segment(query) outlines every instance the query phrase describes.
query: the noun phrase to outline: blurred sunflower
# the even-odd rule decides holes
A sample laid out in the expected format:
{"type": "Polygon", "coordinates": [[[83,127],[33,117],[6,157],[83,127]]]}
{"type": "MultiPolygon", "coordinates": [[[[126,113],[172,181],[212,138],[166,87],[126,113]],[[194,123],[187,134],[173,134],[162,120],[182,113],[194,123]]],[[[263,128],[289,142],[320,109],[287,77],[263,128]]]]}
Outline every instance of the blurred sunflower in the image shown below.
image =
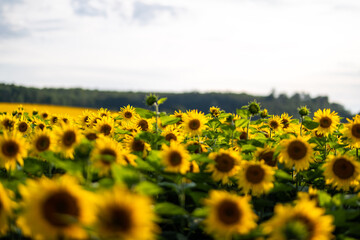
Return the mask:
{"type": "Polygon", "coordinates": [[[85,128],[85,127],[89,127],[90,125],[90,118],[92,115],[92,113],[87,109],[80,114],[82,115],[79,115],[77,119],[77,123],[81,126],[85,128]]]}
{"type": "MultiPolygon", "coordinates": [[[[237,142],[246,141],[248,139],[247,136],[247,129],[242,127],[237,127],[235,130],[234,136],[234,140],[237,142]]],[[[252,135],[250,131],[249,132],[249,139],[250,139],[252,135]]]]}
{"type": "Polygon", "coordinates": [[[141,131],[143,131],[152,132],[153,130],[153,120],[151,119],[140,118],[136,120],[136,126],[140,127],[141,131]]]}
{"type": "Polygon", "coordinates": [[[26,135],[32,132],[30,131],[32,130],[30,125],[28,121],[22,116],[16,124],[15,129],[17,131],[23,135],[26,135]]]}
{"type": "Polygon", "coordinates": [[[100,108],[97,112],[97,116],[98,114],[101,118],[106,117],[110,117],[112,115],[111,111],[105,108],[104,110],[104,108],[100,108]]]}
{"type": "Polygon", "coordinates": [[[282,129],[282,122],[281,118],[277,115],[275,115],[271,117],[268,121],[268,125],[272,131],[280,131],[278,130],[282,129]]]}
{"type": "Polygon", "coordinates": [[[183,121],[182,125],[185,133],[189,134],[191,136],[201,135],[202,131],[206,129],[207,118],[205,116],[202,112],[198,112],[197,110],[191,110],[193,111],[188,111],[187,113],[183,115],[183,121]]]}
{"type": "Polygon", "coordinates": [[[81,135],[78,128],[76,126],[72,125],[62,125],[62,127],[58,127],[53,131],[55,135],[57,144],[56,145],[57,151],[61,153],[65,158],[68,158],[73,159],[74,157],[74,150],[75,146],[79,143],[81,139],[81,135]]]}
{"type": "Polygon", "coordinates": [[[169,116],[180,118],[180,122],[179,120],[176,124],[178,126],[182,126],[183,120],[183,116],[186,114],[184,113],[180,110],[178,111],[174,111],[174,114],[173,114],[169,116]]]}
{"type": "Polygon", "coordinates": [[[97,140],[95,139],[99,138],[99,134],[100,135],[95,129],[91,128],[86,128],[83,132],[82,130],[82,134],[86,137],[87,140],[92,141],[97,140]]]}
{"type": "Polygon", "coordinates": [[[186,142],[186,147],[189,152],[198,154],[199,153],[203,153],[208,151],[207,149],[207,145],[202,141],[200,139],[200,143],[199,141],[190,141],[186,142]]]}
{"type": "Polygon", "coordinates": [[[264,232],[270,234],[268,240],[285,240],[290,239],[313,240],[324,240],[333,239],[332,232],[334,230],[334,226],[332,225],[333,217],[329,215],[325,215],[325,209],[316,207],[316,202],[306,199],[300,199],[294,207],[290,205],[286,205],[276,204],[274,211],[274,216],[269,220],[263,224],[263,228],[264,232]]]}
{"type": "Polygon", "coordinates": [[[3,129],[7,131],[13,131],[15,127],[18,120],[16,117],[8,113],[7,114],[1,115],[0,116],[0,129],[3,129]]]}
{"type": "Polygon", "coordinates": [[[1,183],[0,184],[0,235],[5,235],[5,234],[9,228],[10,223],[9,225],[8,219],[12,214],[12,210],[14,206],[15,208],[15,202],[14,202],[10,199],[12,198],[14,194],[9,190],[5,189],[1,183]]]}
{"type": "Polygon", "coordinates": [[[360,164],[354,157],[347,155],[337,156],[329,155],[327,162],[323,165],[324,171],[324,176],[327,184],[332,184],[336,188],[345,189],[343,190],[348,191],[350,187],[355,187],[359,185],[360,169],[360,164]]]}
{"type": "Polygon", "coordinates": [[[239,153],[231,150],[220,149],[218,152],[214,152],[210,153],[208,157],[213,160],[214,160],[214,163],[209,163],[207,166],[206,171],[208,172],[212,172],[212,177],[215,181],[219,181],[222,180],[222,183],[225,184],[229,182],[229,177],[235,176],[238,172],[240,169],[241,155],[240,157],[239,153]]]}
{"type": "Polygon", "coordinates": [[[131,124],[131,125],[135,124],[136,120],[140,118],[139,114],[137,113],[136,112],[134,107],[129,105],[120,109],[119,115],[122,119],[121,121],[121,125],[127,125],[131,124]]]}
{"type": "Polygon", "coordinates": [[[0,137],[0,167],[5,167],[7,170],[16,168],[16,163],[19,163],[22,167],[24,164],[24,160],[23,160],[27,155],[27,150],[28,146],[23,137],[17,132],[8,132],[4,131],[2,136],[1,134],[0,137]]]}
{"type": "Polygon", "coordinates": [[[50,117],[50,124],[53,125],[59,125],[60,123],[59,118],[56,114],[52,114],[50,117]]]}
{"type": "Polygon", "coordinates": [[[51,131],[44,129],[46,130],[39,130],[35,131],[34,135],[31,138],[31,142],[30,140],[31,145],[31,149],[30,150],[32,154],[36,155],[42,152],[47,151],[51,151],[54,149],[55,143],[53,134],[51,131]]]}
{"type": "Polygon", "coordinates": [[[294,130],[294,125],[295,124],[291,123],[292,119],[292,116],[289,116],[288,113],[283,113],[280,117],[281,121],[281,125],[283,130],[287,132],[293,132],[294,130]]]}
{"type": "Polygon", "coordinates": [[[128,149],[123,149],[123,147],[120,153],[120,163],[123,165],[129,165],[136,166],[137,164],[135,160],[137,159],[137,156],[133,154],[132,155],[128,149]]]}
{"type": "Polygon", "coordinates": [[[99,236],[104,239],[141,240],[147,240],[156,239],[156,234],[160,232],[160,228],[155,224],[156,216],[153,210],[151,199],[145,196],[134,194],[126,190],[119,187],[115,187],[111,191],[102,193],[100,198],[98,198],[97,205],[97,220],[95,224],[95,228],[99,236]]]}
{"type": "Polygon", "coordinates": [[[344,128],[343,131],[344,137],[348,137],[346,141],[351,147],[360,148],[360,115],[356,115],[353,119],[354,120],[347,119],[348,123],[344,124],[344,128]]]}
{"type": "Polygon", "coordinates": [[[262,161],[262,159],[265,163],[267,165],[271,167],[277,168],[277,157],[274,157],[275,149],[268,147],[270,146],[266,146],[263,148],[259,148],[255,153],[255,157],[258,161],[262,161]]]}
{"type": "Polygon", "coordinates": [[[257,226],[256,221],[258,217],[253,211],[252,207],[249,203],[251,197],[245,196],[243,197],[223,191],[215,190],[211,190],[209,194],[209,198],[204,200],[205,205],[209,211],[207,218],[204,221],[205,227],[205,231],[215,237],[215,239],[224,240],[230,240],[234,234],[246,234],[248,233],[257,226]]]}
{"type": "Polygon", "coordinates": [[[168,125],[161,133],[161,135],[165,137],[165,140],[170,142],[172,139],[172,141],[176,141],[181,143],[184,139],[184,135],[183,134],[178,127],[179,126],[173,125],[168,125]]]}
{"type": "Polygon", "coordinates": [[[249,161],[244,161],[241,165],[241,169],[239,173],[238,187],[243,189],[241,190],[246,194],[251,192],[251,195],[258,196],[265,194],[271,190],[274,186],[274,170],[270,167],[266,165],[263,161],[259,162],[249,161]]]}
{"type": "Polygon", "coordinates": [[[47,120],[49,117],[49,113],[46,111],[44,111],[40,113],[40,115],[43,120],[47,120]]]}
{"type": "Polygon", "coordinates": [[[22,213],[18,219],[17,224],[21,229],[24,235],[37,239],[58,239],[63,238],[68,239],[88,239],[87,233],[82,227],[92,223],[94,219],[94,198],[92,194],[82,189],[78,184],[74,178],[65,175],[57,179],[52,179],[42,178],[38,180],[27,179],[26,184],[19,187],[19,191],[23,198],[22,207],[22,213]]]}
{"type": "Polygon", "coordinates": [[[35,125],[35,130],[45,130],[47,128],[47,124],[45,123],[46,122],[40,119],[34,119],[36,120],[32,123],[35,125]]]}
{"type": "Polygon", "coordinates": [[[131,152],[140,152],[142,153],[142,157],[144,157],[148,154],[146,153],[151,150],[151,149],[150,145],[143,140],[135,136],[135,137],[130,135],[126,135],[125,138],[124,140],[123,138],[124,148],[129,150],[131,152]]]}
{"type": "Polygon", "coordinates": [[[114,130],[114,126],[115,124],[113,118],[106,116],[104,117],[103,117],[97,121],[95,127],[97,131],[101,134],[105,136],[110,136],[113,134],[114,130]]]}
{"type": "Polygon", "coordinates": [[[308,191],[309,192],[303,192],[301,191],[297,192],[297,196],[299,200],[305,199],[309,200],[313,200],[317,202],[318,202],[318,191],[317,189],[312,187],[313,186],[309,186],[308,191]]]}
{"type": "Polygon", "coordinates": [[[219,107],[211,106],[209,110],[211,115],[216,118],[219,117],[220,113],[220,109],[219,107]]]}
{"type": "Polygon", "coordinates": [[[162,149],[161,154],[162,161],[165,166],[165,171],[172,172],[177,172],[183,174],[184,174],[189,170],[190,166],[189,159],[190,161],[190,156],[188,152],[182,144],[175,141],[171,141],[170,143],[170,147],[169,147],[165,144],[162,145],[162,149]]]}
{"type": "Polygon", "coordinates": [[[296,171],[304,170],[308,169],[311,162],[314,162],[313,155],[313,149],[314,145],[307,142],[307,138],[301,137],[302,136],[294,137],[293,136],[289,139],[285,139],[280,142],[281,148],[282,148],[279,155],[279,162],[284,163],[287,168],[292,168],[294,165],[296,171]]]}
{"type": "Polygon", "coordinates": [[[338,115],[334,110],[332,113],[330,109],[326,109],[322,110],[320,109],[314,113],[314,121],[318,123],[319,123],[319,125],[316,129],[318,134],[324,134],[324,136],[327,136],[335,131],[340,121],[340,119],[338,115]]]}
{"type": "Polygon", "coordinates": [[[91,154],[90,159],[96,172],[99,172],[100,177],[101,176],[106,175],[111,169],[112,164],[119,163],[120,163],[121,158],[121,148],[120,143],[119,143],[113,139],[108,137],[101,137],[96,140],[95,148],[93,150],[91,154]]]}

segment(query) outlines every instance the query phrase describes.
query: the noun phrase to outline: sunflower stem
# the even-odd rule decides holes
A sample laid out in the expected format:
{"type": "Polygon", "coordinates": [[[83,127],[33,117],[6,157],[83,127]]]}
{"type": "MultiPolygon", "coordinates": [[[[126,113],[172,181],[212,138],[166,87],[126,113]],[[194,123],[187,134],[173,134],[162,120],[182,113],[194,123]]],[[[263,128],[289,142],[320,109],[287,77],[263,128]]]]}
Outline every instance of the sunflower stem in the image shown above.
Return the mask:
{"type": "Polygon", "coordinates": [[[326,160],[327,154],[327,137],[325,137],[325,141],[324,154],[324,160],[326,160]]]}
{"type": "Polygon", "coordinates": [[[251,116],[250,114],[249,119],[247,126],[247,133],[246,140],[249,140],[249,129],[251,120],[251,116]]]}
{"type": "Polygon", "coordinates": [[[156,132],[158,132],[158,124],[159,110],[159,106],[157,102],[155,102],[155,105],[154,103],[156,110],[156,132]]]}
{"type": "Polygon", "coordinates": [[[357,159],[359,159],[359,155],[358,150],[360,149],[356,148],[356,155],[357,159]]]}
{"type": "Polygon", "coordinates": [[[301,116],[301,120],[300,131],[300,136],[302,136],[302,130],[303,120],[303,116],[301,116]]]}

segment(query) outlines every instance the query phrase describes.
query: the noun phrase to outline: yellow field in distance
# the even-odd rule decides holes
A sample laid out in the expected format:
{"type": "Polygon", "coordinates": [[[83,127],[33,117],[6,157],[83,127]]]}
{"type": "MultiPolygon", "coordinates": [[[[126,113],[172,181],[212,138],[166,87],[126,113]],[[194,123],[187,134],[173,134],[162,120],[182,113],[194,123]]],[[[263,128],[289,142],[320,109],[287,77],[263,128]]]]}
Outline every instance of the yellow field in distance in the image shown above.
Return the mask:
{"type": "Polygon", "coordinates": [[[21,105],[24,109],[24,111],[29,113],[30,114],[35,110],[39,112],[39,113],[46,112],[50,114],[67,114],[71,116],[72,117],[76,117],[81,114],[84,110],[88,109],[91,112],[95,112],[98,110],[96,109],[87,108],[75,107],[62,106],[52,105],[35,104],[21,103],[6,103],[2,102],[1,104],[0,102],[0,112],[8,112],[12,113],[15,110],[21,105]]]}

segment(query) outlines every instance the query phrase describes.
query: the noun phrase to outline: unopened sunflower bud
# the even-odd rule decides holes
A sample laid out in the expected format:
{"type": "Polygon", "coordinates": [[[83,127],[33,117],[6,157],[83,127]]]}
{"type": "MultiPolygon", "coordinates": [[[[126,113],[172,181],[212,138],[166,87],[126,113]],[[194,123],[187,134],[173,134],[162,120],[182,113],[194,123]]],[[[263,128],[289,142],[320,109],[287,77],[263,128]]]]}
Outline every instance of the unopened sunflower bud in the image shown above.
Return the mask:
{"type": "Polygon", "coordinates": [[[259,113],[260,111],[260,107],[259,103],[255,102],[257,101],[255,99],[254,101],[249,103],[248,108],[249,112],[253,115],[255,115],[259,113]]]}
{"type": "Polygon", "coordinates": [[[301,106],[303,107],[298,108],[299,113],[301,116],[305,116],[309,115],[310,111],[309,110],[306,106],[301,106]]]}
{"type": "Polygon", "coordinates": [[[260,112],[260,116],[261,118],[265,118],[268,117],[268,111],[269,110],[265,109],[264,110],[260,112]]]}
{"type": "Polygon", "coordinates": [[[158,97],[155,95],[150,94],[150,95],[146,97],[146,103],[148,106],[152,106],[153,105],[158,101],[158,97]]]}

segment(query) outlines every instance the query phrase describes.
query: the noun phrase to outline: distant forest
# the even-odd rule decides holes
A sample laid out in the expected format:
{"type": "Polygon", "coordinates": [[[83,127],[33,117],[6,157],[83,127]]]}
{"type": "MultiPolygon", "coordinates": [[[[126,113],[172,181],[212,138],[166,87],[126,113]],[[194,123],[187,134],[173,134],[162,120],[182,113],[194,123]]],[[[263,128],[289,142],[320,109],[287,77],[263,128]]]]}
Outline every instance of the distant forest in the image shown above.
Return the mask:
{"type": "MultiPolygon", "coordinates": [[[[285,94],[281,94],[277,96],[273,93],[267,96],[255,96],[242,93],[218,93],[214,92],[206,93],[191,92],[181,93],[153,93],[161,97],[167,97],[167,101],[161,106],[161,111],[172,112],[179,109],[183,111],[191,109],[196,109],[208,113],[210,106],[217,106],[226,111],[234,113],[240,108],[255,99],[260,102],[262,108],[267,108],[270,114],[281,114],[285,112],[297,118],[298,114],[297,108],[304,105],[308,106],[313,114],[317,109],[329,108],[335,111],[342,117],[347,118],[351,118],[352,114],[341,105],[336,103],[329,103],[327,96],[323,96],[312,98],[307,94],[295,94],[289,97],[285,94]]],[[[31,103],[71,106],[90,108],[106,108],[112,110],[119,110],[120,108],[129,104],[135,107],[148,108],[145,105],[145,96],[150,94],[147,92],[125,92],[109,91],[87,90],[78,88],[68,89],[64,89],[46,88],[42,89],[18,86],[11,84],[4,84],[0,83],[0,102],[8,102],[31,103]]]]}

